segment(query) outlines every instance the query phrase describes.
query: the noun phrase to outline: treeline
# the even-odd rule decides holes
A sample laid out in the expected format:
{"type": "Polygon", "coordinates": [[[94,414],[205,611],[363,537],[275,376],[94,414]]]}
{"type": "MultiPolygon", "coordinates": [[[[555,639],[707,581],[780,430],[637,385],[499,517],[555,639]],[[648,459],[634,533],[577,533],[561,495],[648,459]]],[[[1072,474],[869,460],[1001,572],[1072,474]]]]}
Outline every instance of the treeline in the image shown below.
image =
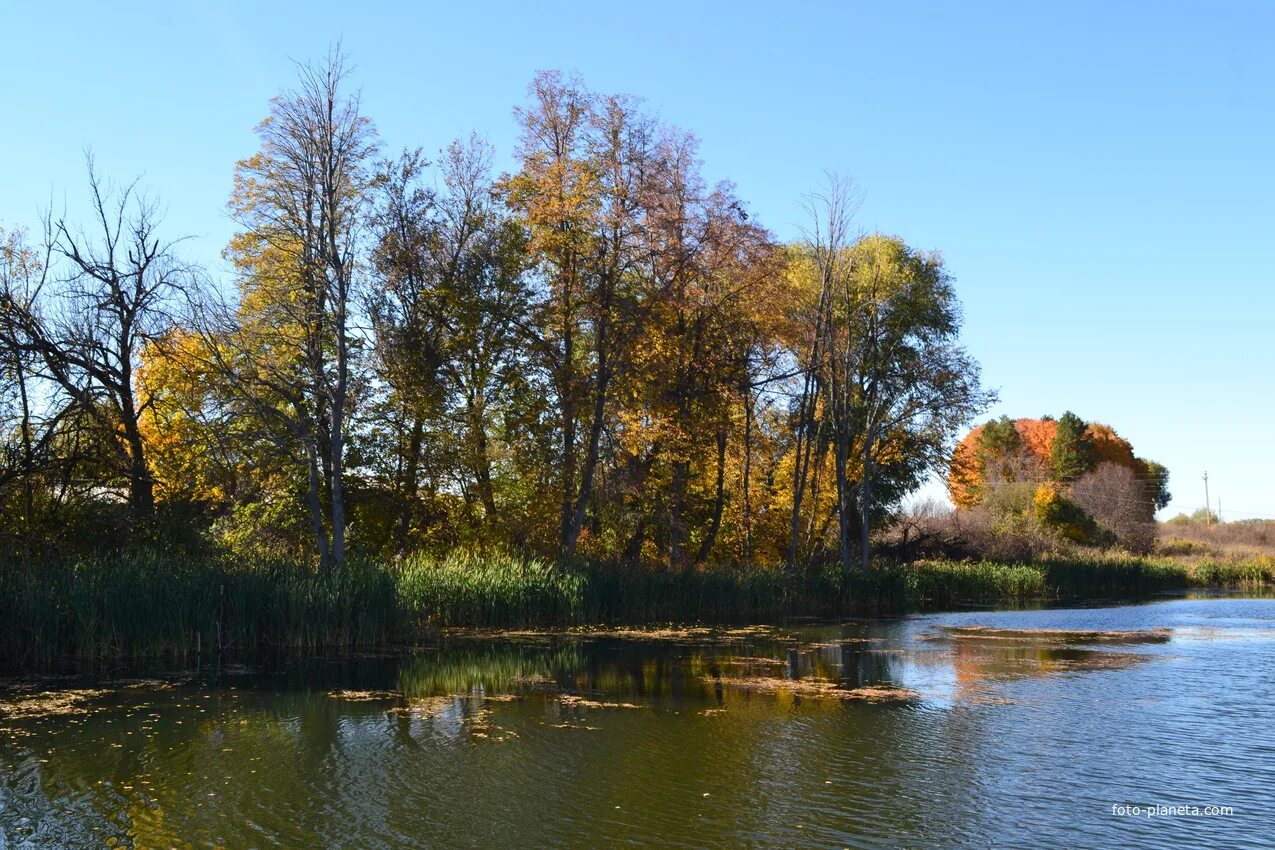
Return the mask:
{"type": "Polygon", "coordinates": [[[235,278],[222,281],[180,258],[180,243],[161,226],[155,204],[133,185],[113,186],[90,169],[90,217],[83,225],[48,215],[40,235],[13,228],[0,236],[0,537],[9,552],[130,546],[140,541],[305,555],[332,569],[355,553],[375,558],[494,545],[567,563],[576,559],[680,569],[706,564],[868,564],[871,531],[931,471],[945,467],[956,431],[991,400],[960,343],[961,309],[942,259],[889,236],[851,233],[854,191],[836,180],[810,201],[809,235],[783,244],[754,219],[731,185],[705,182],[693,136],[657,120],[634,98],[590,92],[577,78],[542,72],[516,116],[521,132],[514,171],[496,175],[492,147],[473,134],[428,157],[418,148],[389,158],[335,54],[271,102],[255,154],[237,164],[228,207],[238,228],[225,251],[235,278]]]}

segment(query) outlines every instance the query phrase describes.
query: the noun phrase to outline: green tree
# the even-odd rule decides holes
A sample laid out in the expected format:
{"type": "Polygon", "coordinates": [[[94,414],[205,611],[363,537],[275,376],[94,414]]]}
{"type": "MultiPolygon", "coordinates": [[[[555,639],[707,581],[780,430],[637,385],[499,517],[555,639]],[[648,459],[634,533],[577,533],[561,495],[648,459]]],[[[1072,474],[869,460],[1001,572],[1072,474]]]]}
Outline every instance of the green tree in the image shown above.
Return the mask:
{"type": "Polygon", "coordinates": [[[1164,465],[1153,461],[1143,461],[1145,469],[1145,477],[1151,496],[1151,500],[1156,511],[1162,510],[1170,503],[1172,496],[1168,488],[1169,478],[1169,471],[1164,465]]]}
{"type": "Polygon", "coordinates": [[[1072,481],[1090,470],[1093,465],[1093,444],[1087,433],[1088,424],[1071,411],[1067,411],[1059,418],[1055,437],[1052,445],[1050,463],[1051,474],[1055,480],[1065,482],[1072,481]]]}
{"type": "Polygon", "coordinates": [[[811,204],[817,218],[809,249],[822,291],[816,325],[822,338],[819,382],[825,397],[824,409],[833,446],[838,497],[839,552],[844,571],[850,572],[856,535],[862,567],[870,565],[870,527],[875,513],[910,484],[914,487],[926,470],[943,465],[958,429],[991,401],[992,395],[981,390],[979,367],[959,344],[962,310],[940,255],[914,250],[898,238],[874,234],[846,244],[851,203],[848,184],[834,182],[829,192],[811,204]],[[889,481],[904,487],[883,487],[889,481]]]}

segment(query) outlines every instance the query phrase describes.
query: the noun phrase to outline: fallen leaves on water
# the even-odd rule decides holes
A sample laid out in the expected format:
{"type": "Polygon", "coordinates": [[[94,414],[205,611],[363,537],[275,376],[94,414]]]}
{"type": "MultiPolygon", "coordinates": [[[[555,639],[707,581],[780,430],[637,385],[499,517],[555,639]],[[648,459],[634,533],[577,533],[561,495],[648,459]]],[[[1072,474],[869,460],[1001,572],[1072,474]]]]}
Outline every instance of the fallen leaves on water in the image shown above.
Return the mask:
{"type": "Polygon", "coordinates": [[[465,698],[459,695],[444,695],[409,699],[402,705],[394,707],[389,711],[419,716],[434,716],[452,707],[458,699],[465,698]]]}
{"type": "Polygon", "coordinates": [[[720,666],[762,666],[766,665],[783,666],[787,664],[787,660],[768,657],[744,656],[735,656],[715,659],[714,662],[720,666]]]}
{"type": "Polygon", "coordinates": [[[909,689],[886,686],[871,686],[855,688],[844,688],[835,682],[812,678],[790,679],[767,677],[744,678],[726,677],[714,678],[704,680],[714,685],[719,684],[725,687],[761,693],[786,693],[809,699],[821,699],[854,700],[874,702],[910,702],[919,699],[919,694],[909,689]]]}
{"type": "Polygon", "coordinates": [[[517,732],[498,726],[492,721],[490,710],[481,707],[470,719],[470,734],[473,739],[485,740],[497,743],[519,737],[517,732]]]}
{"type": "Polygon", "coordinates": [[[1052,629],[1015,629],[978,626],[941,626],[941,634],[925,634],[918,636],[924,639],[958,638],[979,640],[1040,641],[1059,643],[1102,643],[1109,644],[1132,643],[1162,643],[1171,640],[1172,631],[1164,627],[1146,630],[1074,630],[1052,629]]]}
{"type": "Polygon", "coordinates": [[[0,701],[0,713],[8,719],[17,718],[33,718],[86,713],[90,708],[84,703],[109,692],[101,689],[70,689],[22,695],[15,698],[0,701]]]}
{"type": "Polygon", "coordinates": [[[624,702],[608,702],[592,700],[577,695],[563,694],[559,699],[564,706],[575,708],[608,709],[640,709],[646,706],[624,702]]]}
{"type": "Polygon", "coordinates": [[[557,638],[580,639],[614,639],[660,641],[686,641],[709,642],[757,637],[785,639],[774,626],[762,625],[725,628],[704,626],[628,627],[577,627],[566,629],[528,630],[477,629],[457,628],[444,630],[443,635],[454,638],[524,642],[540,642],[557,638]]]}
{"type": "Polygon", "coordinates": [[[577,723],[563,722],[565,723],[551,724],[551,728],[562,729],[577,729],[587,731],[600,731],[600,727],[589,726],[589,725],[577,723]]]}
{"type": "Polygon", "coordinates": [[[357,701],[361,702],[395,700],[403,697],[402,692],[381,690],[335,690],[327,692],[327,696],[331,698],[346,701],[357,701]]]}

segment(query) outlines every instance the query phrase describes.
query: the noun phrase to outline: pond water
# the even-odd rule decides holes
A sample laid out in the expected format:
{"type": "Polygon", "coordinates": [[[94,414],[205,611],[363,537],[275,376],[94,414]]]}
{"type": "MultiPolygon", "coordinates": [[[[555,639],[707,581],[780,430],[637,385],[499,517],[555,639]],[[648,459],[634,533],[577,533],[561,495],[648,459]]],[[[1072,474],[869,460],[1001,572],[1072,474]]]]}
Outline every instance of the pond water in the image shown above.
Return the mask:
{"type": "Polygon", "coordinates": [[[1272,847],[1275,839],[1275,599],[1200,598],[1100,608],[955,613],[836,624],[636,634],[458,636],[404,655],[181,671],[150,670],[145,676],[10,682],[0,689],[0,847],[638,847],[1272,847]]]}

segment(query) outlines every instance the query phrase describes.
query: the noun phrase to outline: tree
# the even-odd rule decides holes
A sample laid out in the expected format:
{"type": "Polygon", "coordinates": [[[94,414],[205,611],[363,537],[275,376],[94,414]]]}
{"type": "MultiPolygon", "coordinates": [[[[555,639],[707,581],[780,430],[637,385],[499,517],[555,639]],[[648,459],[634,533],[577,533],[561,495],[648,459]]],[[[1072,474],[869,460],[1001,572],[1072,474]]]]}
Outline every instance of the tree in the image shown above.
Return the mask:
{"type": "Polygon", "coordinates": [[[1060,418],[1020,419],[1014,420],[1004,417],[974,428],[958,445],[952,455],[948,483],[953,502],[960,507],[972,507],[983,502],[991,491],[1007,483],[1052,481],[1064,486],[1107,464],[1124,467],[1143,484],[1143,491],[1138,499],[1158,510],[1169,504],[1168,472],[1162,465],[1137,457],[1131,444],[1107,425],[1084,422],[1069,412],[1060,418]]]}
{"type": "Polygon", "coordinates": [[[418,486],[420,454],[427,440],[426,425],[431,419],[442,432],[432,436],[438,441],[450,441],[466,506],[476,499],[481,517],[468,510],[471,525],[489,529],[499,516],[491,447],[495,424],[529,378],[521,345],[528,322],[530,293],[526,275],[526,240],[523,231],[495,204],[490,176],[491,148],[473,135],[466,141],[455,141],[442,153],[440,190],[434,191],[422,185],[425,163],[416,151],[385,167],[379,185],[374,230],[373,270],[380,285],[372,303],[380,375],[391,390],[391,410],[405,410],[407,441],[395,453],[403,458],[394,488],[402,495],[398,546],[402,549],[418,486]]]}
{"type": "Polygon", "coordinates": [[[45,282],[49,259],[28,245],[23,231],[0,231],[0,503],[16,521],[9,527],[0,530],[25,535],[30,532],[35,513],[37,476],[50,471],[60,459],[53,449],[63,421],[73,409],[59,401],[45,405],[38,404],[34,354],[23,344],[26,339],[24,328],[34,309],[34,301],[45,282]],[[14,490],[21,491],[16,504],[11,498],[14,490]]]}
{"type": "MultiPolygon", "coordinates": [[[[124,481],[134,518],[144,522],[154,513],[154,482],[141,422],[151,402],[136,386],[135,373],[144,345],[162,336],[173,323],[173,309],[193,284],[194,270],[175,259],[174,244],[158,237],[159,216],[154,202],[142,196],[133,183],[118,189],[100,182],[90,157],[88,167],[92,229],[87,231],[69,224],[65,218],[46,218],[46,262],[33,285],[31,261],[11,251],[3,304],[5,336],[23,385],[24,433],[29,433],[32,395],[27,381],[45,383],[64,398],[65,413],[88,418],[115,457],[115,468],[124,481]],[[12,285],[18,265],[26,286],[24,290],[12,285]]],[[[24,437],[24,454],[33,461],[33,447],[24,437]]]]}
{"type": "Polygon", "coordinates": [[[1084,473],[1072,483],[1070,490],[1072,500],[1101,527],[1111,533],[1120,544],[1135,552],[1149,552],[1155,540],[1154,503],[1147,497],[1148,489],[1133,470],[1125,466],[1108,462],[1084,473]]]}
{"type": "Polygon", "coordinates": [[[852,200],[848,184],[834,180],[828,193],[811,202],[816,224],[807,248],[820,281],[820,307],[816,317],[821,355],[815,362],[834,451],[840,558],[844,571],[851,571],[856,535],[862,568],[870,566],[870,529],[877,496],[898,497],[926,471],[942,463],[957,428],[993,399],[980,388],[978,365],[957,345],[962,315],[949,277],[939,256],[915,251],[896,238],[872,234],[847,245],[846,236],[852,200]],[[879,494],[873,491],[886,481],[897,485],[879,494]]]}
{"type": "Polygon", "coordinates": [[[559,493],[558,556],[562,564],[573,558],[593,492],[602,455],[602,436],[613,416],[612,403],[617,369],[634,337],[620,334],[620,316],[633,296],[626,288],[638,257],[643,181],[653,142],[651,125],[627,97],[594,97],[577,81],[551,72],[537,75],[531,86],[532,106],[517,112],[523,131],[519,149],[523,168],[504,182],[506,201],[521,217],[530,234],[529,249],[542,283],[530,342],[544,366],[556,399],[559,493]]]}
{"type": "Polygon", "coordinates": [[[1071,411],[1067,411],[1058,419],[1050,457],[1050,466],[1053,479],[1062,482],[1071,481],[1093,468],[1093,443],[1087,432],[1087,423],[1071,411]]]}
{"type": "Polygon", "coordinates": [[[236,166],[230,209],[242,229],[227,249],[240,274],[241,299],[236,308],[213,310],[212,351],[219,369],[244,403],[268,427],[284,426],[304,453],[312,531],[321,566],[340,565],[344,562],[346,521],[345,462],[349,417],[353,405],[359,343],[352,313],[358,303],[360,241],[377,143],[372,122],[361,114],[359,98],[342,93],[347,67],[339,50],[332,51],[322,65],[300,67],[298,87],[272,99],[270,116],[257,127],[261,150],[236,166]]]}
{"type": "Polygon", "coordinates": [[[1172,495],[1168,489],[1169,475],[1168,469],[1161,464],[1153,461],[1143,461],[1144,472],[1143,477],[1147,484],[1147,488],[1150,493],[1150,499],[1156,511],[1162,510],[1172,501],[1172,495]]]}
{"type": "MultiPolygon", "coordinates": [[[[650,163],[644,207],[643,249],[648,257],[641,265],[648,277],[622,332],[643,342],[631,348],[628,385],[642,416],[628,415],[622,429],[630,452],[643,458],[644,478],[659,464],[667,469],[664,491],[665,563],[675,569],[705,562],[717,541],[727,501],[727,458],[741,393],[751,395],[750,359],[760,331],[757,310],[778,269],[769,233],[753,223],[729,184],[708,188],[700,175],[694,137],[666,129],[650,163]]],[[[638,545],[652,509],[648,505],[639,519],[629,548],[638,545]]]]}

